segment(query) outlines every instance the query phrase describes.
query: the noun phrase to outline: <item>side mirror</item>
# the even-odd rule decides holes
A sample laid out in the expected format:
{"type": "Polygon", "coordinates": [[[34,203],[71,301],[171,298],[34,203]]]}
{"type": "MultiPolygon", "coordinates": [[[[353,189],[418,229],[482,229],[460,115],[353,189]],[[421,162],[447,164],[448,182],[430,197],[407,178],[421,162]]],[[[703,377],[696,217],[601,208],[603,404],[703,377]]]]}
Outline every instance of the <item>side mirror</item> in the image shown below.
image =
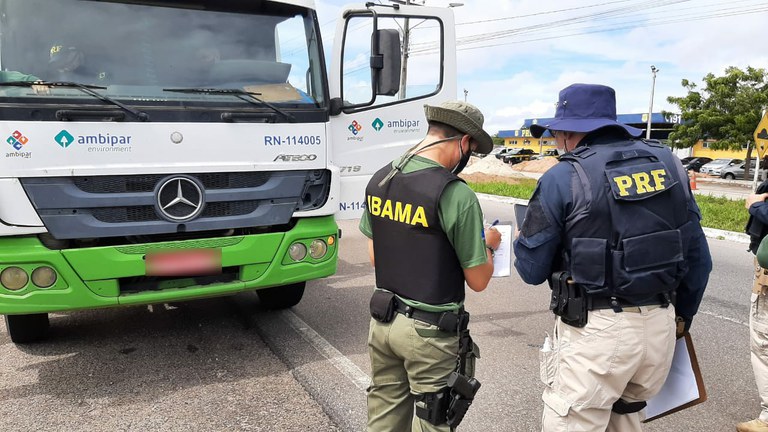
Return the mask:
{"type": "Polygon", "coordinates": [[[394,96],[399,91],[401,70],[401,48],[399,34],[397,30],[393,29],[382,29],[375,32],[372,36],[371,53],[371,67],[373,75],[373,89],[376,95],[394,96]]]}
{"type": "Polygon", "coordinates": [[[345,15],[346,21],[342,47],[341,80],[341,98],[337,98],[331,101],[331,114],[335,115],[343,111],[347,112],[374,105],[378,96],[394,96],[399,92],[400,84],[402,58],[400,35],[397,29],[379,29],[379,14],[373,9],[358,11],[351,11],[345,15]],[[361,75],[345,80],[345,76],[365,69],[370,69],[370,79],[361,75]],[[363,41],[370,38],[370,45],[365,48],[356,42],[363,41]],[[368,67],[362,65],[360,59],[364,62],[366,50],[368,55],[368,67]],[[366,87],[370,88],[370,93],[359,91],[366,87]],[[366,83],[365,87],[357,86],[362,83],[366,83]]]}

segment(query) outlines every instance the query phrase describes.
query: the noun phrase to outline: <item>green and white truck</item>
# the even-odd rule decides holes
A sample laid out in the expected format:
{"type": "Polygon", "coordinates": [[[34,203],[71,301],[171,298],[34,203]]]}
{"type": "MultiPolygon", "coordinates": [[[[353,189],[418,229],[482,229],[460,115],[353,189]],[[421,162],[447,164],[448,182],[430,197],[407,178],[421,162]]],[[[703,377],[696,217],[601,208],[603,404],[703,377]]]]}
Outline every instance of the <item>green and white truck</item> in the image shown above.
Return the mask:
{"type": "Polygon", "coordinates": [[[21,343],[43,339],[50,325],[48,313],[120,306],[176,302],[255,290],[264,306],[283,309],[299,303],[307,281],[332,275],[336,272],[340,232],[335,219],[357,217],[364,207],[363,188],[373,172],[422,138],[426,130],[422,106],[456,97],[454,20],[451,9],[404,5],[365,5],[345,8],[337,24],[333,47],[324,48],[316,8],[311,0],[266,1],[262,0],[0,0],[0,134],[7,144],[0,154],[0,310],[12,342],[21,343]],[[326,67],[325,49],[332,50],[330,67],[326,67]]]}

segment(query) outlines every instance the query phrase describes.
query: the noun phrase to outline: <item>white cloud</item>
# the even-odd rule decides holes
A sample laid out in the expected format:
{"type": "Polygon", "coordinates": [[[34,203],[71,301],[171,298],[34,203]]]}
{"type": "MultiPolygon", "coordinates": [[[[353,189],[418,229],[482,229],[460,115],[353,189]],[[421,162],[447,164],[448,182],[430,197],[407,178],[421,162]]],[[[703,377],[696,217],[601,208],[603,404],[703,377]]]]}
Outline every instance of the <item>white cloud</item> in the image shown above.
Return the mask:
{"type": "MultiPolygon", "coordinates": [[[[493,134],[501,130],[518,128],[525,118],[552,116],[559,89],[575,82],[601,83],[616,89],[618,112],[623,113],[647,112],[649,106],[652,83],[651,64],[659,68],[655,84],[654,111],[675,110],[666,100],[668,96],[681,96],[686,93],[680,82],[685,79],[699,83],[707,73],[722,75],[727,66],[768,68],[768,56],[758,47],[765,30],[764,23],[768,17],[768,6],[761,0],[742,0],[731,2],[715,0],[697,0],[650,8],[642,1],[604,2],[601,7],[591,0],[555,0],[547,2],[536,0],[464,0],[465,6],[454,8],[457,36],[460,42],[479,36],[480,42],[460,45],[458,51],[457,98],[464,98],[463,90],[468,89],[467,100],[482,109],[486,117],[486,129],[493,134]],[[620,16],[608,17],[607,11],[627,7],[635,9],[620,16]],[[493,40],[495,33],[516,31],[514,36],[493,40]],[[588,33],[592,31],[624,27],[617,31],[588,33]],[[573,22],[586,15],[594,15],[578,24],[573,22]]],[[[320,14],[333,9],[338,16],[340,2],[325,0],[318,2],[320,14]]],[[[447,6],[449,0],[425,0],[429,6],[447,6]]],[[[321,17],[321,23],[329,17],[321,17]]]]}

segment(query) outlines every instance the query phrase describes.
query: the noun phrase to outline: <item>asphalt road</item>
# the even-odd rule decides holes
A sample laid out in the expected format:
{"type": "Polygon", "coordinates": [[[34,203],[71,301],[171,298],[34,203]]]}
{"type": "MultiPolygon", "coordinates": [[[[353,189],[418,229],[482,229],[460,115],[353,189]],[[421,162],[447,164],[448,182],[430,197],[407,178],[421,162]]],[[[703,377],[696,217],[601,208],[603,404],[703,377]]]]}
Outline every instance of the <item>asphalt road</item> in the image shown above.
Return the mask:
{"type": "Polygon", "coordinates": [[[307,394],[289,369],[276,357],[249,322],[251,314],[260,313],[252,295],[243,299],[229,298],[192,302],[169,306],[135,307],[51,315],[52,335],[45,343],[17,346],[10,342],[3,323],[0,327],[0,431],[14,431],[334,431],[339,430],[323,411],[318,403],[307,394]],[[255,306],[252,310],[244,311],[242,306],[255,306]]]}
{"type": "MultiPolygon", "coordinates": [[[[80,312],[52,316],[53,338],[45,344],[14,346],[0,323],[0,426],[6,431],[37,430],[146,430],[361,431],[365,423],[365,390],[369,368],[366,348],[369,295],[374,284],[373,273],[367,259],[365,238],[356,230],[357,221],[341,221],[339,272],[334,276],[309,283],[303,301],[291,310],[274,312],[261,309],[254,294],[173,305],[80,312]]],[[[546,332],[552,328],[547,286],[527,286],[514,273],[510,277],[494,279],[484,293],[468,293],[467,308],[472,314],[471,331],[481,350],[477,376],[483,385],[460,430],[467,431],[537,431],[542,407],[537,354],[546,332]]],[[[749,362],[747,317],[751,277],[751,257],[743,243],[709,239],[715,266],[706,295],[692,332],[709,397],[705,403],[646,425],[645,431],[732,431],[736,422],[754,418],[760,407],[749,362]]],[[[511,205],[483,199],[486,218],[513,222],[511,205]]]]}

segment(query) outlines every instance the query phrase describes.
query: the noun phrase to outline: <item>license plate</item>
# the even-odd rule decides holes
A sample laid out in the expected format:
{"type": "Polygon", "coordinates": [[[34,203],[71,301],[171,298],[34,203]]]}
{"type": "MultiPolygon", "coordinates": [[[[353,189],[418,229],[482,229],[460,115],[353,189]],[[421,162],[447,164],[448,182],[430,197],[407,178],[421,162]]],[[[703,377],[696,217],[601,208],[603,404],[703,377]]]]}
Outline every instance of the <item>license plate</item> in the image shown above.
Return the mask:
{"type": "Polygon", "coordinates": [[[145,255],[145,263],[146,275],[151,276],[200,276],[211,275],[221,273],[221,249],[195,249],[193,250],[171,251],[158,251],[150,252],[145,255]]]}

